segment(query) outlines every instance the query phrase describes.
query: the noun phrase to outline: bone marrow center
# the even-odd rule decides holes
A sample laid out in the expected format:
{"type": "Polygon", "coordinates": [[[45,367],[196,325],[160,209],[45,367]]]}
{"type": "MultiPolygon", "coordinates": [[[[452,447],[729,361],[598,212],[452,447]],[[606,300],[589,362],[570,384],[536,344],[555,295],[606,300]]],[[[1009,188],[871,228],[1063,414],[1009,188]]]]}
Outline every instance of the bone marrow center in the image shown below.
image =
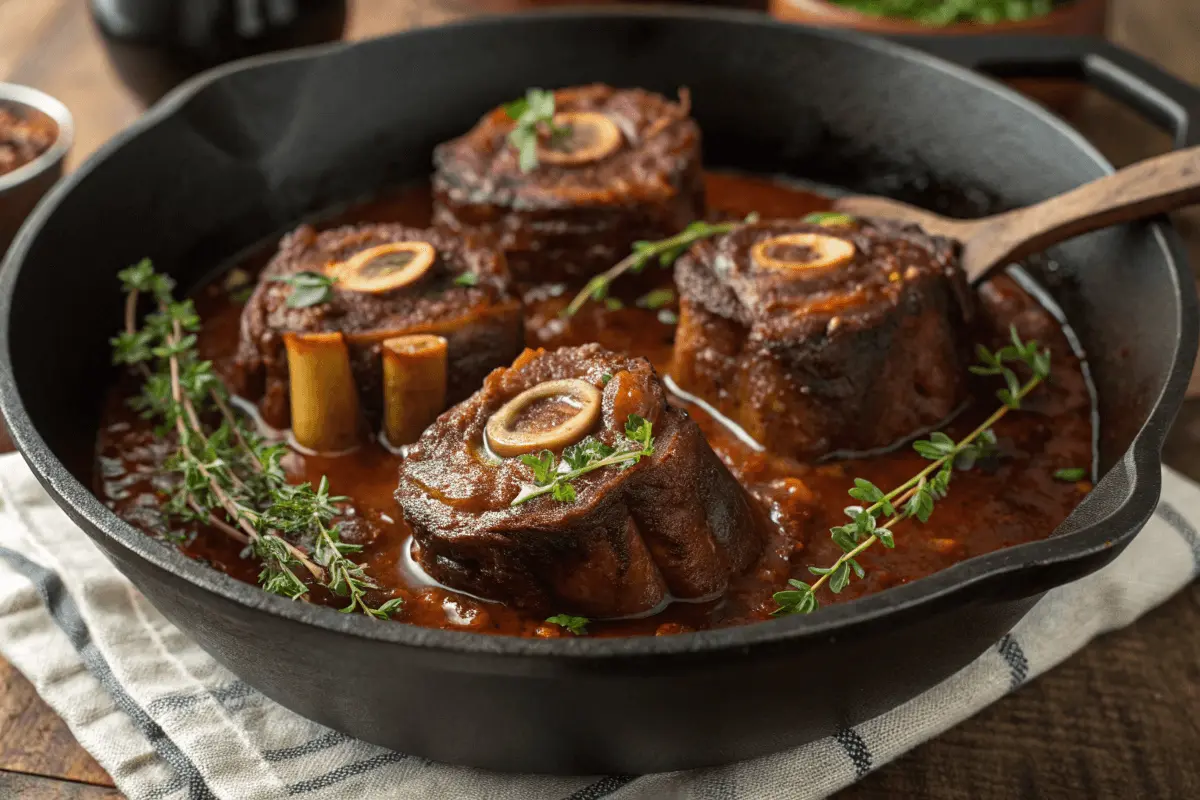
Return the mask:
{"type": "Polygon", "coordinates": [[[557,450],[575,443],[587,435],[599,419],[601,408],[601,393],[594,385],[580,379],[564,379],[544,382],[524,391],[503,405],[488,421],[485,431],[488,445],[494,453],[502,457],[512,457],[544,449],[557,450]]]}
{"type": "Polygon", "coordinates": [[[538,146],[538,157],[541,162],[566,166],[584,164],[602,159],[616,151],[622,145],[622,134],[614,122],[605,115],[592,112],[560,112],[553,117],[554,130],[566,132],[552,134],[541,139],[538,146]]]}
{"type": "Polygon", "coordinates": [[[849,263],[857,253],[853,243],[838,237],[815,233],[795,233],[776,236],[754,244],[751,254],[753,260],[760,268],[776,270],[822,270],[834,268],[849,263]]]}
{"type": "Polygon", "coordinates": [[[436,257],[436,251],[428,242],[406,241],[380,245],[361,251],[345,261],[330,265],[326,272],[336,280],[338,288],[348,291],[376,294],[384,293],[405,287],[419,280],[432,266],[436,257]]]}

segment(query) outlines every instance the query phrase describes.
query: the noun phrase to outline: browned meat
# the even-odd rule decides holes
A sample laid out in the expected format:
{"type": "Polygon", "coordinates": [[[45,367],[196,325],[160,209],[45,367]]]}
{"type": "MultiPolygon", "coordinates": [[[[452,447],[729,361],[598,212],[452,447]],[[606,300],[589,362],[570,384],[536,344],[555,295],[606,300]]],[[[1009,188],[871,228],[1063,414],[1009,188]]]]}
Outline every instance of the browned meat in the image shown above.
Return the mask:
{"type": "Polygon", "coordinates": [[[414,333],[435,333],[448,339],[447,405],[467,397],[491,370],[512,360],[523,348],[522,308],[501,255],[469,239],[433,230],[412,229],[394,223],[343,227],[319,233],[309,226],[302,226],[282,240],[278,253],[268,265],[243,312],[235,382],[237,393],[258,402],[265,421],[281,429],[289,426],[288,365],[282,334],[289,332],[344,332],[350,349],[352,368],[365,418],[378,430],[382,404],[382,373],[380,343],[387,338],[414,333]],[[350,290],[335,282],[330,301],[298,309],[286,305],[292,287],[271,279],[306,271],[320,273],[370,248],[392,242],[427,242],[436,253],[431,267],[415,282],[398,289],[376,294],[350,290]],[[474,286],[461,285],[464,272],[475,274],[474,286]]]}
{"type": "MultiPolygon", "coordinates": [[[[615,354],[594,344],[552,351],[527,350],[508,368],[493,372],[474,396],[441,416],[425,433],[403,463],[396,496],[419,547],[419,561],[432,577],[450,587],[540,613],[571,613],[596,619],[648,613],[673,597],[693,600],[718,596],[733,576],[749,566],[761,548],[759,512],[704,440],[699,429],[686,413],[669,405],[654,370],[645,359],[615,354]],[[485,425],[506,403],[532,387],[565,379],[580,379],[600,392],[599,413],[590,434],[612,448],[625,445],[625,426],[632,413],[652,422],[654,452],[629,468],[605,467],[574,479],[575,499],[566,503],[545,494],[514,506],[513,501],[534,482],[533,470],[517,458],[498,459],[485,449],[485,425]]],[[[563,415],[545,407],[544,398],[531,405],[528,418],[515,424],[519,430],[560,424],[563,415]]]]}
{"type": "Polygon", "coordinates": [[[970,296],[951,241],[927,236],[914,227],[880,223],[827,227],[794,221],[771,221],[745,226],[725,236],[701,242],[677,262],[676,275],[681,301],[672,375],[680,387],[708,402],[772,452],[806,460],[842,451],[863,451],[887,447],[946,418],[966,399],[962,329],[971,312],[970,296]]]}
{"type": "Polygon", "coordinates": [[[619,90],[602,84],[555,91],[556,120],[583,112],[600,115],[612,123],[615,146],[608,154],[595,144],[600,134],[580,135],[578,146],[601,156],[570,164],[543,151],[538,166],[528,174],[521,171],[517,153],[506,139],[514,125],[502,108],[491,111],[468,134],[439,146],[434,152],[434,223],[454,230],[479,229],[494,237],[505,252],[514,275],[521,281],[546,282],[586,278],[607,268],[629,253],[632,242],[668,237],[705,214],[699,130],[684,103],[673,103],[660,95],[638,89],[619,90]]]}
{"type": "Polygon", "coordinates": [[[7,108],[0,106],[0,176],[17,169],[34,160],[53,145],[57,135],[56,125],[48,118],[38,112],[19,114],[7,108]]]}

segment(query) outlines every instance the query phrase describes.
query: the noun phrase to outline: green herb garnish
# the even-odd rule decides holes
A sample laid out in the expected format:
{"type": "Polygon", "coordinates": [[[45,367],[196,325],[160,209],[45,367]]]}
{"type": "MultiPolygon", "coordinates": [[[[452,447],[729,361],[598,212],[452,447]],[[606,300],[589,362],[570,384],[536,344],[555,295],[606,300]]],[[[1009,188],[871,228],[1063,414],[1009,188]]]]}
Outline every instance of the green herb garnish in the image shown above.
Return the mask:
{"type": "Polygon", "coordinates": [[[517,124],[508,135],[508,142],[517,151],[519,167],[526,174],[538,166],[538,148],[539,138],[544,132],[553,138],[560,138],[570,134],[570,126],[559,126],[554,123],[555,109],[555,98],[553,92],[534,88],[527,90],[525,97],[504,105],[503,109],[508,118],[517,124]]]}
{"type": "Polygon", "coordinates": [[[675,292],[669,289],[655,289],[638,299],[637,304],[640,307],[656,310],[664,307],[670,304],[675,298],[675,292]]]}
{"type": "Polygon", "coordinates": [[[290,286],[292,290],[286,301],[287,306],[293,308],[303,308],[328,302],[332,299],[335,278],[321,273],[304,271],[270,279],[274,282],[284,283],[290,286]]]}
{"type": "Polygon", "coordinates": [[[1088,471],[1084,468],[1063,468],[1055,471],[1053,477],[1057,480],[1067,482],[1077,482],[1083,480],[1087,477],[1088,471]]]}
{"type": "Polygon", "coordinates": [[[846,507],[845,512],[851,522],[830,529],[831,538],[844,552],[830,567],[809,567],[809,572],[819,577],[811,585],[795,579],[788,580],[790,588],[772,595],[778,607],[772,614],[808,614],[820,607],[815,592],[827,581],[832,592],[840,593],[856,575],[860,580],[866,573],[855,557],[878,541],[888,548],[895,548],[892,529],[898,522],[913,517],[923,523],[928,521],[938,500],[946,496],[956,463],[970,462],[994,452],[996,440],[992,427],[1010,411],[1019,410],[1023,399],[1049,376],[1050,355],[1048,350],[1039,350],[1037,341],[1022,342],[1014,327],[1010,329],[1012,344],[994,353],[981,346],[977,349],[983,364],[975,371],[979,374],[1004,376],[1007,386],[996,393],[1003,405],[959,443],[939,431],[913,444],[914,450],[933,462],[901,485],[886,493],[869,481],[857,477],[849,495],[863,504],[846,507]],[[1016,379],[1009,363],[1022,363],[1033,376],[1023,383],[1016,379]]]}
{"type": "Polygon", "coordinates": [[[590,622],[589,618],[562,614],[549,617],[546,622],[557,625],[564,628],[574,635],[579,636],[587,635],[587,631],[586,627],[590,622]]]}
{"type": "Polygon", "coordinates": [[[913,20],[929,26],[943,26],[960,22],[973,22],[992,24],[1008,21],[1020,21],[1046,15],[1054,10],[1055,0],[832,0],[837,4],[872,16],[893,17],[913,20]]]}
{"type": "Polygon", "coordinates": [[[802,218],[802,222],[830,227],[839,226],[851,226],[856,224],[857,220],[851,216],[843,213],[835,212],[823,211],[811,213],[802,218]]]}
{"type": "Polygon", "coordinates": [[[692,222],[682,231],[674,236],[656,241],[639,241],[634,243],[632,253],[608,270],[592,278],[560,314],[565,317],[572,316],[590,300],[603,301],[607,296],[612,282],[626,272],[633,274],[640,273],[655,258],[662,267],[668,267],[696,241],[729,232],[743,225],[757,221],[759,215],[752,213],[740,222],[717,223],[713,224],[701,221],[692,222]]]}
{"type": "Polygon", "coordinates": [[[229,392],[208,361],[200,360],[196,347],[200,321],[190,300],[175,301],[173,279],[155,272],[148,259],[118,274],[126,291],[125,330],[112,340],[114,363],[132,367],[144,378],[142,392],[130,402],[145,417],[160,420],[159,435],[175,434],[177,447],[164,466],[177,480],[163,509],[171,520],[205,523],[246,544],[246,555],[254,555],[262,564],[258,582],[265,590],[294,599],[309,594],[309,581],[350,600],[343,612],[359,611],[384,619],[402,605],[398,598],[372,608],[365,600],[365,592],[379,588],[348,555],[362,548],[340,540],[338,525],[332,524],[346,498],[330,496],[324,477],[317,486],[288,484],[281,462],[286,446],[267,443],[231,411],[229,392]],[[156,307],[137,327],[137,305],[141,296],[153,297],[156,307]],[[202,420],[220,420],[215,428],[202,420]]]}
{"type": "Polygon", "coordinates": [[[638,415],[630,414],[625,425],[625,441],[616,447],[605,444],[590,436],[574,445],[564,448],[562,460],[558,460],[552,451],[546,450],[520,456],[520,461],[533,471],[534,486],[525,486],[510,505],[517,506],[542,495],[550,494],[555,501],[572,502],[576,499],[576,491],[572,481],[585,474],[607,467],[627,468],[639,462],[642,457],[652,455],[655,449],[651,423],[638,415]]]}
{"type": "Polygon", "coordinates": [[[606,372],[602,374],[601,379],[602,386],[606,386],[612,380],[613,376],[611,373],[606,372]]]}
{"type": "Polygon", "coordinates": [[[463,272],[454,279],[454,284],[458,286],[467,287],[474,287],[478,285],[479,281],[478,274],[471,272],[463,272]]]}

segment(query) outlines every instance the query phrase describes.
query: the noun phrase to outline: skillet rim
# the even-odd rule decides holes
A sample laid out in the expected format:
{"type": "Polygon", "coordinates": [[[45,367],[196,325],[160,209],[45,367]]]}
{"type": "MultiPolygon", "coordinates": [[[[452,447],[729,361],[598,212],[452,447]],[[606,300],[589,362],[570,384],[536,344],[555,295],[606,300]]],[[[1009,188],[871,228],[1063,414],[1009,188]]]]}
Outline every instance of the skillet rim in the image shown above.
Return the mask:
{"type": "MultiPolygon", "coordinates": [[[[510,15],[484,15],[440,25],[409,30],[359,42],[340,42],[250,58],[205,72],[179,86],[127,128],[115,135],[49,192],[26,221],[0,267],[0,410],[18,450],[51,496],[87,534],[90,528],[166,573],[243,607],[338,634],[409,647],[467,655],[530,656],[552,663],[726,652],[815,640],[894,615],[916,612],[977,585],[1046,566],[1083,562],[1129,543],[1153,512],[1161,492],[1160,450],[1182,400],[1197,349],[1197,299],[1181,241],[1173,227],[1158,220],[1148,227],[1171,267],[1180,330],[1170,371],[1148,417],[1122,457],[1098,483],[1090,498],[1108,492],[1116,503],[1112,512],[1071,532],[977,556],[917,581],[823,609],[820,614],[790,616],[768,621],[666,637],[566,638],[547,640],[439,630],[407,624],[383,625],[362,615],[341,614],[332,608],[291,601],[206,567],[150,537],[118,517],[69,472],[43,440],[26,411],[12,371],[9,332],[13,292],[25,254],[44,223],[80,181],[113,154],[186,106],[199,91],[229,75],[277,63],[333,57],[342,51],[415,37],[451,35],[458,30],[592,17],[649,18],[718,21],[760,28],[801,29],[804,35],[834,40],[911,62],[959,80],[1054,127],[1105,173],[1113,166],[1079,132],[1031,100],[969,69],[895,42],[841,30],[804,28],[755,13],[734,10],[651,6],[579,7],[510,15]],[[1125,494],[1108,476],[1123,468],[1130,484],[1125,494]]],[[[1032,597],[1047,587],[1020,592],[1032,597]]]]}

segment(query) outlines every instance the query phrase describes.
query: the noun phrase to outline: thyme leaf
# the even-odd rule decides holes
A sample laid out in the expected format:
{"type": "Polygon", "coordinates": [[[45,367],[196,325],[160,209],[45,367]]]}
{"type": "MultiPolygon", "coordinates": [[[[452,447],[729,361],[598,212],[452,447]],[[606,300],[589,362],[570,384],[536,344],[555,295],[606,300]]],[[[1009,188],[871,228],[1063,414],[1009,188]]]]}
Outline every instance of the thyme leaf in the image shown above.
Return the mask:
{"type": "Polygon", "coordinates": [[[305,597],[314,583],[351,600],[345,611],[357,610],[384,619],[401,606],[398,598],[372,608],[365,600],[366,592],[380,588],[367,576],[363,567],[347,557],[362,547],[341,541],[338,526],[333,522],[346,498],[331,496],[324,477],[315,489],[310,484],[290,485],[280,464],[286,447],[266,442],[231,411],[229,391],[208,362],[200,359],[195,344],[200,321],[190,300],[175,301],[173,280],[155,272],[148,260],[119,273],[126,296],[125,330],[113,339],[113,362],[135,368],[143,378],[142,392],[130,402],[144,417],[159,421],[158,433],[176,437],[176,448],[163,467],[176,478],[163,506],[168,520],[204,523],[245,544],[244,556],[257,558],[262,566],[257,580],[264,590],[294,599],[305,597]],[[144,296],[152,297],[156,309],[137,322],[138,300],[144,296]],[[220,420],[215,426],[204,421],[220,420]]]}
{"type": "Polygon", "coordinates": [[[638,299],[637,304],[640,307],[655,310],[663,308],[671,303],[675,298],[675,294],[673,290],[669,289],[654,289],[638,299]]]}
{"type": "Polygon", "coordinates": [[[851,226],[856,224],[857,220],[853,217],[844,213],[828,211],[812,212],[801,219],[805,223],[821,225],[827,227],[844,226],[851,226]]]}
{"type": "Polygon", "coordinates": [[[554,123],[555,109],[555,98],[553,92],[535,88],[527,89],[524,97],[504,105],[503,109],[508,118],[516,123],[508,135],[508,142],[517,151],[519,168],[524,173],[532,172],[538,165],[538,149],[539,139],[543,131],[556,138],[570,135],[570,126],[559,126],[554,123]]]}
{"type": "MultiPolygon", "coordinates": [[[[955,467],[969,469],[979,459],[995,453],[997,439],[992,427],[1009,412],[1020,409],[1024,398],[1050,376],[1050,352],[1039,348],[1037,341],[1022,342],[1014,326],[1010,330],[1011,344],[994,353],[981,346],[977,349],[982,363],[970,369],[977,374],[1002,376],[1007,385],[997,393],[1002,405],[979,426],[957,443],[941,431],[933,433],[927,439],[914,442],[914,451],[933,462],[903,483],[886,493],[869,481],[858,477],[848,493],[853,498],[869,505],[846,507],[845,512],[852,522],[829,529],[831,538],[844,553],[829,567],[807,567],[818,578],[810,584],[794,579],[787,581],[790,587],[773,594],[777,606],[772,615],[807,614],[820,608],[815,592],[826,583],[834,594],[844,591],[854,576],[863,579],[865,572],[856,557],[878,541],[889,549],[895,546],[893,528],[902,520],[914,518],[923,524],[930,519],[937,502],[947,495],[955,467]],[[1023,364],[1031,376],[1022,382],[1010,365],[1016,363],[1023,364]]],[[[1056,471],[1073,476],[1077,471],[1068,469],[1056,471]]]]}
{"type": "Polygon", "coordinates": [[[285,303],[291,308],[304,308],[328,302],[333,298],[334,277],[320,273],[308,271],[303,271],[293,274],[272,278],[272,282],[284,283],[292,288],[285,303]]]}
{"type": "Polygon", "coordinates": [[[588,618],[579,616],[572,616],[564,614],[558,614],[547,619],[546,622],[560,626],[576,636],[588,635],[586,627],[590,621],[588,618]]]}
{"type": "Polygon", "coordinates": [[[473,287],[477,286],[479,282],[479,278],[477,274],[472,272],[463,272],[456,277],[453,282],[456,286],[473,287]]]}
{"type": "Polygon", "coordinates": [[[606,467],[628,468],[654,452],[654,438],[652,434],[652,423],[635,414],[630,414],[625,425],[625,441],[619,446],[607,445],[590,436],[571,446],[564,448],[562,461],[558,460],[551,450],[543,450],[536,454],[523,454],[519,460],[533,471],[533,485],[525,487],[509,505],[517,506],[548,493],[555,501],[572,503],[576,498],[576,491],[572,482],[578,477],[606,467]]]}
{"type": "Polygon", "coordinates": [[[625,273],[637,274],[644,270],[653,260],[657,260],[660,266],[668,267],[696,241],[730,232],[743,225],[757,221],[759,215],[752,213],[740,222],[714,223],[694,221],[678,234],[658,241],[639,241],[634,243],[631,254],[606,271],[591,278],[560,314],[564,317],[570,317],[577,313],[589,300],[602,301],[607,297],[611,283],[625,273]]]}
{"type": "Polygon", "coordinates": [[[1088,473],[1085,468],[1063,468],[1055,471],[1053,477],[1057,480],[1067,482],[1076,482],[1085,479],[1088,473]]]}

